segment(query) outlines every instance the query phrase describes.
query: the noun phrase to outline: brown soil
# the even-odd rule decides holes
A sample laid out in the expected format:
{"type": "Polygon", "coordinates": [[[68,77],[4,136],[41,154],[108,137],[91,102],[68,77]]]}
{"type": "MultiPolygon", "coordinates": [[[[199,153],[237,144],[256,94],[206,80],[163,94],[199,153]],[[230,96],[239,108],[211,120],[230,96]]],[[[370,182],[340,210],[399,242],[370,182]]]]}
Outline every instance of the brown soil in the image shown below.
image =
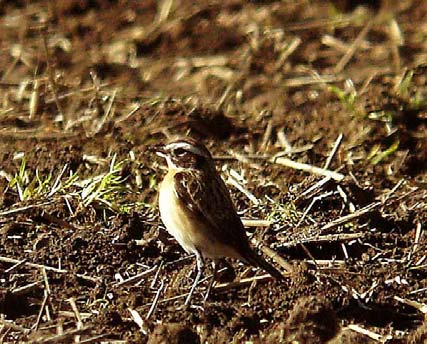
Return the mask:
{"type": "Polygon", "coordinates": [[[392,343],[422,343],[426,337],[427,272],[425,259],[427,207],[427,65],[427,3],[421,0],[347,1],[138,1],[73,0],[65,1],[0,1],[0,342],[219,343],[367,343],[377,341],[392,343]],[[165,231],[157,214],[157,186],[165,172],[162,162],[145,148],[180,135],[202,139],[213,153],[225,179],[233,176],[253,197],[229,185],[238,209],[245,218],[270,220],[264,227],[248,227],[248,234],[287,276],[285,284],[267,278],[255,280],[262,272],[234,260],[225,265],[207,302],[202,302],[209,278],[199,284],[191,306],[182,305],[194,277],[194,262],[165,231]],[[305,171],[283,165],[278,155],[309,166],[322,168],[342,174],[328,180],[315,170],[305,171]]]}

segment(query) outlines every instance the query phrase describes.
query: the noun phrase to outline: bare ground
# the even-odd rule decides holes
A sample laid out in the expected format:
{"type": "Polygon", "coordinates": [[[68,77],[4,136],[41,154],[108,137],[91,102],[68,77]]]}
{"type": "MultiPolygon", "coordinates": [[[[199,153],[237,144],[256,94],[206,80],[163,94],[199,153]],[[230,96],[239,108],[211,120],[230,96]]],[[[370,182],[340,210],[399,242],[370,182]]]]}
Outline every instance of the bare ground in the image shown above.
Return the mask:
{"type": "Polygon", "coordinates": [[[427,300],[426,260],[427,178],[427,66],[427,4],[423,1],[204,1],[62,1],[0,2],[0,101],[0,342],[165,343],[280,343],[424,343],[427,339],[425,315],[427,300]],[[155,190],[165,172],[162,162],[145,150],[149,144],[164,142],[179,135],[197,137],[211,149],[243,218],[262,221],[247,227],[253,243],[288,277],[285,283],[275,282],[255,269],[234,261],[225,264],[208,302],[202,302],[211,271],[198,288],[191,308],[182,305],[194,277],[194,261],[169,237],[159,221],[155,190]]]}

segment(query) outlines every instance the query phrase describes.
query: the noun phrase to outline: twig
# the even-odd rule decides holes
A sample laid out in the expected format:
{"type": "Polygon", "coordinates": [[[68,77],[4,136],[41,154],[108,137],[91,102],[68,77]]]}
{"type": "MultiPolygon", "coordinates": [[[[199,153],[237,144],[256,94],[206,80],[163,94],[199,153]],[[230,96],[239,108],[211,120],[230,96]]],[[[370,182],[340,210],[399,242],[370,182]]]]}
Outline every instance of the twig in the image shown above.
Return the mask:
{"type": "MultiPolygon", "coordinates": [[[[99,339],[101,339],[109,335],[110,334],[101,334],[99,335],[79,341],[79,344],[83,344],[98,343],[109,343],[113,344],[116,343],[116,341],[109,341],[111,340],[103,341],[99,341],[99,339]]],[[[117,344],[122,342],[118,341],[117,342],[117,344]]]]}
{"type": "Polygon", "coordinates": [[[75,300],[76,299],[72,297],[67,300],[70,304],[74,315],[77,321],[77,328],[81,328],[83,324],[81,315],[77,307],[75,300]]]}
{"type": "Polygon", "coordinates": [[[281,148],[284,148],[286,152],[287,151],[291,151],[292,150],[292,146],[288,140],[285,133],[284,127],[281,127],[277,132],[277,138],[279,145],[280,143],[281,148]]]}
{"type": "MultiPolygon", "coordinates": [[[[82,318],[79,311],[77,306],[73,297],[72,297],[67,300],[70,304],[73,312],[77,321],[76,328],[79,329],[83,328],[83,325],[82,318]]],[[[80,342],[80,337],[81,336],[77,335],[75,337],[75,342],[80,342]]]]}
{"type": "Polygon", "coordinates": [[[33,328],[36,332],[37,331],[40,325],[41,320],[43,313],[44,310],[48,300],[49,295],[45,289],[44,293],[44,297],[35,323],[33,326],[33,328]]]}
{"type": "Polygon", "coordinates": [[[300,243],[300,245],[303,250],[311,260],[311,262],[315,265],[316,269],[319,269],[319,265],[317,261],[312,254],[305,245],[306,244],[300,243]]]}
{"type": "Polygon", "coordinates": [[[39,102],[39,98],[40,94],[39,91],[40,85],[40,81],[36,78],[33,82],[33,90],[30,97],[29,106],[29,118],[30,120],[34,119],[34,118],[37,113],[39,102]]]}
{"type": "Polygon", "coordinates": [[[130,284],[143,278],[149,276],[155,272],[156,271],[158,267],[156,266],[153,267],[145,271],[120,282],[113,284],[113,287],[117,287],[130,284]]]}
{"type": "MultiPolygon", "coordinates": [[[[69,311],[60,310],[56,312],[57,315],[62,317],[69,318],[74,318],[76,317],[74,312],[70,311],[69,311]]],[[[84,320],[89,318],[94,314],[92,313],[91,313],[79,312],[81,319],[84,320]]]]}
{"type": "Polygon", "coordinates": [[[191,255],[185,256],[174,260],[166,263],[165,262],[164,267],[167,267],[171,265],[188,261],[193,261],[196,255],[192,254],[191,255]]]}
{"type": "MultiPolygon", "coordinates": [[[[265,281],[273,279],[272,275],[267,274],[259,276],[255,276],[248,278],[241,279],[241,280],[229,283],[224,283],[213,286],[213,290],[216,292],[221,292],[235,288],[243,287],[244,286],[249,285],[255,281],[265,281]]],[[[288,275],[289,276],[290,274],[285,272],[284,276],[288,275]]]]}
{"type": "Polygon", "coordinates": [[[273,155],[269,154],[242,154],[234,152],[233,154],[229,155],[213,155],[214,160],[236,160],[241,161],[247,163],[248,159],[257,160],[271,160],[279,158],[277,157],[287,156],[295,154],[303,153],[313,149],[314,145],[312,144],[307,144],[302,146],[290,148],[285,148],[285,150],[279,152],[273,155]]]}
{"type": "MultiPolygon", "coordinates": [[[[162,304],[170,301],[174,301],[180,299],[186,298],[188,296],[189,292],[188,293],[182,294],[168,298],[163,299],[158,302],[160,304],[162,304]]],[[[148,306],[149,304],[145,305],[143,306],[148,306]]]]}
{"type": "Polygon", "coordinates": [[[384,195],[382,195],[382,201],[385,202],[399,189],[404,182],[406,180],[402,179],[401,178],[391,190],[384,195]]]}
{"type": "Polygon", "coordinates": [[[427,314],[427,304],[422,303],[415,301],[398,297],[399,296],[394,296],[394,299],[400,302],[415,308],[419,311],[424,314],[427,314]]]}
{"type": "MultiPolygon", "coordinates": [[[[65,274],[70,273],[68,270],[55,268],[53,267],[47,266],[40,264],[25,262],[25,266],[32,267],[34,267],[40,269],[44,268],[47,271],[51,271],[57,273],[65,274]]],[[[79,274],[75,274],[76,277],[95,283],[101,282],[101,278],[97,277],[93,277],[85,275],[79,274]]],[[[12,258],[1,256],[0,257],[0,262],[16,264],[17,263],[21,261],[13,258],[12,258]]]]}
{"type": "Polygon", "coordinates": [[[69,138],[75,137],[79,135],[78,133],[71,133],[55,131],[53,129],[48,131],[41,131],[39,128],[35,129],[24,129],[20,130],[16,129],[12,131],[8,129],[10,128],[0,129],[0,138],[11,140],[24,140],[28,141],[30,139],[36,139],[42,141],[52,141],[69,138]]]}
{"type": "Polygon", "coordinates": [[[68,167],[68,163],[64,164],[56,179],[52,187],[50,192],[48,193],[47,197],[50,198],[60,189],[61,185],[61,179],[68,167]]]}
{"type": "Polygon", "coordinates": [[[374,202],[358,210],[353,213],[343,216],[321,227],[321,230],[327,230],[348,222],[352,220],[360,217],[367,213],[368,213],[379,207],[382,203],[383,202],[374,202]]]}
{"type": "Polygon", "coordinates": [[[296,162],[287,158],[283,157],[278,157],[269,161],[272,163],[280,164],[281,165],[298,170],[300,170],[311,173],[315,174],[329,177],[337,181],[342,181],[345,177],[343,174],[325,169],[315,166],[303,163],[296,162]]]}
{"type": "Polygon", "coordinates": [[[51,293],[50,286],[47,275],[46,270],[46,269],[44,266],[41,268],[43,277],[46,290],[49,295],[51,293]]]}
{"type": "Polygon", "coordinates": [[[137,104],[130,112],[122,116],[118,117],[115,121],[115,123],[119,123],[128,119],[129,118],[141,108],[141,105],[139,104],[137,104]]]}
{"type": "Polygon", "coordinates": [[[275,71],[279,71],[283,66],[285,62],[288,58],[298,47],[301,43],[302,41],[300,37],[296,36],[287,45],[285,49],[281,52],[279,57],[275,63],[274,65],[274,69],[275,71]]]}
{"type": "Polygon", "coordinates": [[[227,184],[228,183],[232,185],[240,191],[255,205],[259,205],[260,203],[260,202],[253,194],[237,181],[231,174],[227,180],[227,184]]]}
{"type": "Polygon", "coordinates": [[[49,297],[51,293],[50,285],[49,282],[45,267],[44,267],[40,270],[42,270],[43,279],[44,279],[45,288],[45,292],[47,295],[47,297],[45,307],[45,311],[47,320],[50,321],[52,320],[47,302],[49,301],[49,297]]]}
{"type": "Polygon", "coordinates": [[[325,177],[319,181],[300,194],[297,199],[304,199],[308,198],[309,194],[311,196],[318,192],[317,190],[320,190],[323,186],[324,185],[330,181],[332,179],[329,177],[325,177]]]}
{"type": "Polygon", "coordinates": [[[11,291],[12,294],[17,295],[22,295],[28,293],[34,289],[35,289],[41,285],[42,283],[41,281],[37,281],[37,282],[30,283],[26,285],[21,287],[15,288],[11,291]]]}
{"type": "Polygon", "coordinates": [[[351,178],[355,184],[358,188],[363,189],[363,186],[361,184],[352,172],[353,171],[349,171],[349,174],[351,178]]]}
{"type": "MultiPolygon", "coordinates": [[[[270,119],[268,122],[267,126],[264,133],[263,138],[261,143],[260,148],[261,151],[265,151],[267,148],[270,141],[273,129],[273,121],[270,119]]],[[[268,113],[267,114],[268,116],[268,113]]]]}
{"type": "Polygon", "coordinates": [[[334,265],[339,266],[345,266],[346,264],[347,263],[343,260],[308,260],[306,261],[308,264],[312,264],[316,266],[330,266],[334,265]]]}
{"type": "Polygon", "coordinates": [[[309,76],[308,76],[293,78],[286,79],[282,84],[282,86],[289,88],[294,87],[299,87],[308,85],[323,84],[338,82],[344,80],[344,76],[326,75],[321,75],[317,77],[309,76]]]}
{"type": "Polygon", "coordinates": [[[361,44],[363,40],[373,25],[376,19],[377,18],[372,18],[372,19],[368,21],[367,25],[363,28],[356,38],[350,46],[347,51],[341,59],[337,64],[334,69],[334,73],[337,74],[341,72],[345,67],[361,44]]]}
{"type": "Polygon", "coordinates": [[[254,242],[256,246],[257,247],[266,255],[279,265],[288,272],[291,273],[293,272],[293,269],[291,265],[285,260],[276,252],[274,250],[267,246],[265,246],[258,242],[253,239],[252,238],[252,242],[254,242]]]}
{"type": "MultiPolygon", "coordinates": [[[[91,86],[71,91],[58,95],[57,99],[60,100],[76,95],[80,95],[84,93],[94,92],[95,88],[99,91],[99,89],[104,88],[111,86],[111,83],[104,83],[96,86],[91,86]]],[[[50,104],[55,102],[55,98],[48,98],[45,100],[45,104],[50,104]]]]}
{"type": "Polygon", "coordinates": [[[142,333],[147,334],[147,332],[144,327],[145,327],[145,324],[143,319],[137,311],[133,309],[129,308],[128,309],[131,314],[133,320],[139,327],[142,333]]]}
{"type": "MultiPolygon", "coordinates": [[[[334,194],[334,193],[335,192],[331,191],[315,197],[314,197],[310,203],[305,210],[300,219],[296,225],[296,227],[299,227],[314,205],[317,202],[321,200],[334,194]]],[[[329,180],[330,180],[330,178],[326,178],[329,180]]]]}
{"type": "Polygon", "coordinates": [[[285,248],[296,246],[299,244],[304,243],[302,244],[313,243],[333,242],[340,241],[348,241],[358,239],[363,237],[367,235],[367,233],[359,232],[361,233],[352,233],[334,234],[322,235],[315,237],[306,238],[289,242],[282,245],[280,245],[280,249],[285,248]]]}
{"type": "Polygon", "coordinates": [[[283,28],[285,31],[308,30],[325,27],[333,27],[340,26],[342,27],[350,25],[351,23],[357,17],[354,15],[345,15],[338,18],[323,18],[319,19],[317,18],[310,20],[305,20],[297,22],[291,22],[286,24],[283,28]]]}
{"type": "Polygon", "coordinates": [[[243,163],[243,164],[247,165],[252,168],[259,170],[263,170],[263,168],[260,164],[253,161],[253,158],[251,161],[251,158],[246,155],[236,152],[232,152],[232,153],[236,160],[243,163]]]}
{"type": "Polygon", "coordinates": [[[92,130],[91,134],[94,135],[100,132],[105,123],[107,119],[110,115],[112,111],[114,102],[117,94],[117,90],[118,89],[114,90],[109,100],[105,113],[101,119],[96,125],[94,130],[92,130]]]}
{"type": "MultiPolygon", "coordinates": [[[[296,147],[285,148],[285,150],[279,152],[273,155],[274,156],[270,158],[272,159],[275,159],[279,157],[292,155],[295,154],[303,153],[311,150],[315,146],[312,144],[308,144],[304,145],[296,147]]],[[[265,155],[264,159],[268,159],[267,155],[266,157],[265,155]]],[[[252,158],[256,158],[255,156],[252,158]]]]}
{"type": "Polygon", "coordinates": [[[329,155],[327,160],[326,161],[324,166],[323,167],[324,169],[328,169],[332,160],[340,146],[342,142],[343,136],[343,135],[344,134],[340,133],[335,142],[330,154],[329,155]]]}
{"type": "Polygon", "coordinates": [[[81,334],[88,331],[88,330],[92,329],[92,326],[88,326],[80,329],[73,329],[67,332],[49,337],[41,338],[35,340],[35,343],[53,343],[57,342],[62,343],[66,342],[65,340],[73,337],[76,335],[81,334]]]}
{"type": "Polygon", "coordinates": [[[12,329],[12,330],[21,332],[25,334],[28,334],[30,331],[30,329],[28,329],[16,324],[11,321],[5,320],[1,318],[0,319],[0,323],[3,327],[12,329]]]}
{"type": "Polygon", "coordinates": [[[425,288],[420,288],[412,291],[408,293],[408,295],[412,295],[423,292],[427,291],[427,287],[423,287],[425,288]]]}
{"type": "Polygon", "coordinates": [[[19,267],[26,263],[28,259],[26,258],[18,262],[11,267],[5,270],[4,272],[5,274],[9,274],[13,271],[17,269],[19,267]]]}
{"type": "Polygon", "coordinates": [[[414,243],[411,251],[409,251],[408,256],[408,261],[410,261],[413,253],[414,254],[417,251],[422,233],[422,227],[421,222],[418,222],[416,227],[414,243]]]}
{"type": "Polygon", "coordinates": [[[267,227],[271,226],[272,222],[268,220],[256,219],[241,219],[244,226],[247,227],[267,227]]]}
{"type": "Polygon", "coordinates": [[[339,196],[340,195],[344,202],[344,204],[348,206],[350,213],[352,213],[354,212],[356,208],[354,204],[350,201],[348,196],[344,190],[340,185],[337,185],[336,188],[338,192],[339,196]]]}
{"type": "Polygon", "coordinates": [[[352,330],[358,333],[365,335],[374,340],[377,341],[385,343],[388,339],[392,339],[390,335],[384,336],[381,335],[373,332],[369,330],[363,328],[358,325],[354,324],[349,324],[347,327],[351,330],[352,330]]]}
{"type": "Polygon", "coordinates": [[[164,265],[164,261],[162,260],[158,267],[158,268],[152,282],[150,286],[150,288],[154,288],[154,287],[156,284],[161,271],[162,271],[163,265],[164,265]]]}
{"type": "Polygon", "coordinates": [[[391,46],[392,58],[394,66],[395,71],[398,72],[401,68],[401,60],[399,51],[399,47],[403,46],[404,44],[404,38],[401,30],[398,23],[395,18],[392,18],[389,23],[389,35],[391,46]]]}
{"type": "Polygon", "coordinates": [[[9,215],[20,212],[28,210],[33,208],[42,207],[46,205],[48,205],[52,203],[52,201],[47,201],[49,202],[46,202],[38,204],[34,204],[18,208],[8,210],[1,212],[0,211],[0,216],[4,216],[9,215]]]}
{"type": "Polygon", "coordinates": [[[164,282],[162,279],[161,284],[156,293],[155,297],[151,306],[147,314],[146,319],[148,320],[154,312],[158,304],[159,299],[164,287],[164,282]]]}

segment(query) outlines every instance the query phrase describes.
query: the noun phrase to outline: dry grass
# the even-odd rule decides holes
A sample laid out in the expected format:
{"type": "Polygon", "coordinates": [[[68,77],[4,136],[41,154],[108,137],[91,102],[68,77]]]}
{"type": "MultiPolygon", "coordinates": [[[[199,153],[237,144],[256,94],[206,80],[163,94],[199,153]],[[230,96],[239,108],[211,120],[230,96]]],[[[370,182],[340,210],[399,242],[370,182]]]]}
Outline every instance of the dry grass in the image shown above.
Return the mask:
{"type": "Polygon", "coordinates": [[[298,341],[312,343],[352,341],[352,336],[378,342],[413,342],[424,335],[422,321],[427,298],[424,226],[427,219],[426,92],[427,6],[422,0],[382,1],[376,6],[352,6],[350,1],[212,1],[197,3],[185,0],[98,2],[72,1],[38,1],[0,4],[0,311],[0,342],[166,342],[298,341]],[[190,282],[191,263],[160,227],[156,207],[156,187],[164,171],[145,149],[147,145],[185,134],[204,140],[213,152],[242,215],[259,227],[248,227],[252,240],[266,256],[292,275],[284,285],[275,284],[242,264],[232,263],[239,280],[233,282],[233,273],[225,269],[211,299],[204,305],[198,299],[192,309],[180,310],[190,282]],[[316,320],[326,308],[332,327],[316,320]]]}

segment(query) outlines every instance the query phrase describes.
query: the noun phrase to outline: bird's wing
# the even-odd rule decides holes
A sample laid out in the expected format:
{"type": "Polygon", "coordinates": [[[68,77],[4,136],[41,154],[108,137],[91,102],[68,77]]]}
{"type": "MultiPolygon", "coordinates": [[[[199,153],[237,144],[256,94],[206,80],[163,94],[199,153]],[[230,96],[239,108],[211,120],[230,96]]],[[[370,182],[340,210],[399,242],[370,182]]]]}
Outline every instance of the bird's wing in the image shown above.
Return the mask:
{"type": "Polygon", "coordinates": [[[237,214],[227,188],[221,178],[218,174],[203,174],[196,171],[183,171],[175,174],[175,188],[177,196],[187,207],[190,212],[202,222],[208,224],[210,228],[214,233],[215,239],[222,243],[234,249],[244,261],[255,266],[259,266],[278,280],[283,280],[284,278],[280,272],[266,261],[263,257],[259,255],[250,247],[243,224],[237,214]]]}
{"type": "Polygon", "coordinates": [[[237,214],[227,188],[219,175],[215,173],[209,174],[200,173],[196,171],[182,171],[175,174],[175,188],[177,195],[186,205],[189,211],[201,221],[208,224],[214,232],[215,238],[222,243],[237,250],[239,254],[244,254],[249,247],[247,236],[240,218],[237,214]]]}

